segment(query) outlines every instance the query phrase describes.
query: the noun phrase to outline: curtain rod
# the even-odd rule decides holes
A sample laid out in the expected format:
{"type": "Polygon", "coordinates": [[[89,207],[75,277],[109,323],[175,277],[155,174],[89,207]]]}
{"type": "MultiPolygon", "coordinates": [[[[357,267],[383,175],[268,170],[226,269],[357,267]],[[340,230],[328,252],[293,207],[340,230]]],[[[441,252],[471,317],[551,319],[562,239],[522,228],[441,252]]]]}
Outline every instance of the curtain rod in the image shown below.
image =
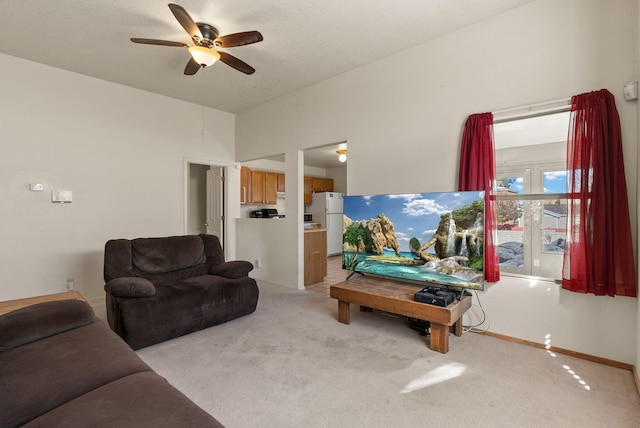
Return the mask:
{"type": "Polygon", "coordinates": [[[564,98],[562,99],[534,104],[506,109],[496,111],[492,112],[494,119],[494,123],[499,123],[528,118],[545,115],[558,112],[569,111],[571,106],[571,98],[564,98]]]}

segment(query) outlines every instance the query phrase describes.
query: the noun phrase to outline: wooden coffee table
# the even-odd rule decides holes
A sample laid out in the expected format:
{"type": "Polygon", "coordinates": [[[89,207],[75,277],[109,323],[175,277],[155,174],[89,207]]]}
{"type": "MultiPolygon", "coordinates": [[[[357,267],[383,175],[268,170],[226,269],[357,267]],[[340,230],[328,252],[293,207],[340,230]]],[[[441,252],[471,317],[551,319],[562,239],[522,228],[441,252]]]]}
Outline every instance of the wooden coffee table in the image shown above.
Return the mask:
{"type": "Polygon", "coordinates": [[[456,336],[462,336],[462,316],[471,306],[471,296],[464,296],[460,301],[456,300],[446,307],[441,307],[414,301],[412,296],[424,286],[390,281],[385,279],[366,276],[355,276],[350,279],[334,285],[330,287],[330,297],[338,300],[338,322],[350,324],[350,303],[359,304],[362,309],[367,308],[375,309],[422,320],[430,321],[430,349],[443,353],[447,353],[449,349],[449,332],[451,328],[456,336]]]}

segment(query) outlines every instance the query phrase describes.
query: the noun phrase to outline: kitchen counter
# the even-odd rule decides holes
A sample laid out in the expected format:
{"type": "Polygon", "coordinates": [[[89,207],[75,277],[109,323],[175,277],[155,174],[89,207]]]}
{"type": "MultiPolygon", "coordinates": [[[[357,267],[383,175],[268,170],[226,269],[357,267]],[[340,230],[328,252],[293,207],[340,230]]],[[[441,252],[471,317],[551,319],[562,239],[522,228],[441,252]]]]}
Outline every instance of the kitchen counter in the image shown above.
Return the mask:
{"type": "Polygon", "coordinates": [[[320,223],[312,222],[305,222],[304,224],[304,228],[306,232],[309,229],[319,229],[321,228],[321,224],[320,223]]]}

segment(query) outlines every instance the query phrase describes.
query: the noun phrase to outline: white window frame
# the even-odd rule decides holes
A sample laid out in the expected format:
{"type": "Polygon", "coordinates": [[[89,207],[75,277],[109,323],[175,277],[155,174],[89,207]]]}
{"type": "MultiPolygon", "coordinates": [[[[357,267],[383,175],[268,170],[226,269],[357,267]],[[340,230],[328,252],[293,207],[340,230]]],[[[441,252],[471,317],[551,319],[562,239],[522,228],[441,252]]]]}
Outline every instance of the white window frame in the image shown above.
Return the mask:
{"type": "MultiPolygon", "coordinates": [[[[530,194],[514,196],[513,198],[534,200],[539,196],[546,198],[557,195],[559,200],[562,194],[555,195],[543,194],[543,178],[542,171],[550,167],[554,170],[566,170],[566,161],[563,156],[558,156],[560,152],[566,153],[566,141],[570,117],[571,98],[562,99],[523,106],[493,112],[494,122],[494,138],[497,134],[500,138],[494,140],[496,153],[506,149],[497,160],[496,168],[497,178],[509,178],[507,172],[528,171],[529,185],[536,180],[541,192],[535,194],[528,188],[523,190],[530,194]],[[527,151],[526,146],[553,143],[557,144],[551,151],[538,150],[534,153],[527,151]],[[564,143],[564,149],[560,150],[559,143],[564,143]],[[563,114],[556,116],[548,115],[563,114]]],[[[553,280],[557,281],[561,279],[563,252],[556,252],[552,255],[554,260],[559,261],[560,268],[550,277],[539,277],[531,274],[534,257],[525,258],[524,269],[508,269],[502,266],[500,268],[501,274],[508,276],[520,276],[545,280],[553,280]]],[[[525,231],[526,235],[522,239],[527,239],[532,247],[537,240],[536,248],[542,250],[542,241],[531,236],[533,230],[525,231]]],[[[543,251],[538,251],[540,264],[544,262],[543,251]]],[[[498,200],[503,199],[497,196],[498,200]]],[[[534,253],[529,249],[530,254],[534,253]]]]}
{"type": "MultiPolygon", "coordinates": [[[[535,162],[537,163],[519,164],[511,163],[507,166],[496,168],[496,179],[511,178],[523,178],[523,184],[522,193],[510,195],[496,195],[497,201],[516,200],[520,202],[523,210],[522,219],[524,229],[522,233],[523,255],[523,266],[517,267],[500,265],[500,270],[503,274],[554,281],[560,281],[562,274],[562,261],[564,253],[560,251],[556,252],[545,251],[543,246],[544,222],[544,214],[541,209],[546,200],[566,199],[566,193],[544,193],[544,172],[561,171],[566,169],[565,162],[535,162]],[[537,202],[538,206],[534,206],[537,202]]],[[[500,237],[501,233],[498,229],[498,244],[502,243],[500,237]]]]}

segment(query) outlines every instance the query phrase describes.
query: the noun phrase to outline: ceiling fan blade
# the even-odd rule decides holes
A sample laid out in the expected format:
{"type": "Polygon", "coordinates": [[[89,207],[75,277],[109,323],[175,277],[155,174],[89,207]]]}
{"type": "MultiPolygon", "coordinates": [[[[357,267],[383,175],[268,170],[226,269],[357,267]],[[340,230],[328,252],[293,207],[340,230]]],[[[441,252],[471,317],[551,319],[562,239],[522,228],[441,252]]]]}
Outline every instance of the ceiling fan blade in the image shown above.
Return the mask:
{"type": "Polygon", "coordinates": [[[188,47],[188,45],[184,43],[180,42],[168,41],[154,39],[140,38],[131,38],[130,40],[135,43],[154,45],[166,46],[175,47],[188,47]]]}
{"type": "Polygon", "coordinates": [[[175,17],[181,25],[192,38],[195,37],[201,39],[203,38],[200,30],[197,25],[188,13],[182,6],[175,4],[170,3],[168,5],[172,12],[175,17]]]}
{"type": "Polygon", "coordinates": [[[255,69],[249,65],[237,58],[227,53],[222,51],[217,51],[220,55],[220,61],[237,70],[249,75],[254,73],[255,69]]]}
{"type": "Polygon", "coordinates": [[[186,75],[192,75],[196,74],[201,67],[201,65],[196,62],[193,58],[190,58],[190,59],[185,68],[184,73],[186,75]]]}
{"type": "Polygon", "coordinates": [[[214,40],[214,44],[219,47],[226,48],[246,45],[259,42],[263,40],[263,37],[260,32],[256,31],[248,31],[246,32],[241,32],[218,37],[214,40]]]}

